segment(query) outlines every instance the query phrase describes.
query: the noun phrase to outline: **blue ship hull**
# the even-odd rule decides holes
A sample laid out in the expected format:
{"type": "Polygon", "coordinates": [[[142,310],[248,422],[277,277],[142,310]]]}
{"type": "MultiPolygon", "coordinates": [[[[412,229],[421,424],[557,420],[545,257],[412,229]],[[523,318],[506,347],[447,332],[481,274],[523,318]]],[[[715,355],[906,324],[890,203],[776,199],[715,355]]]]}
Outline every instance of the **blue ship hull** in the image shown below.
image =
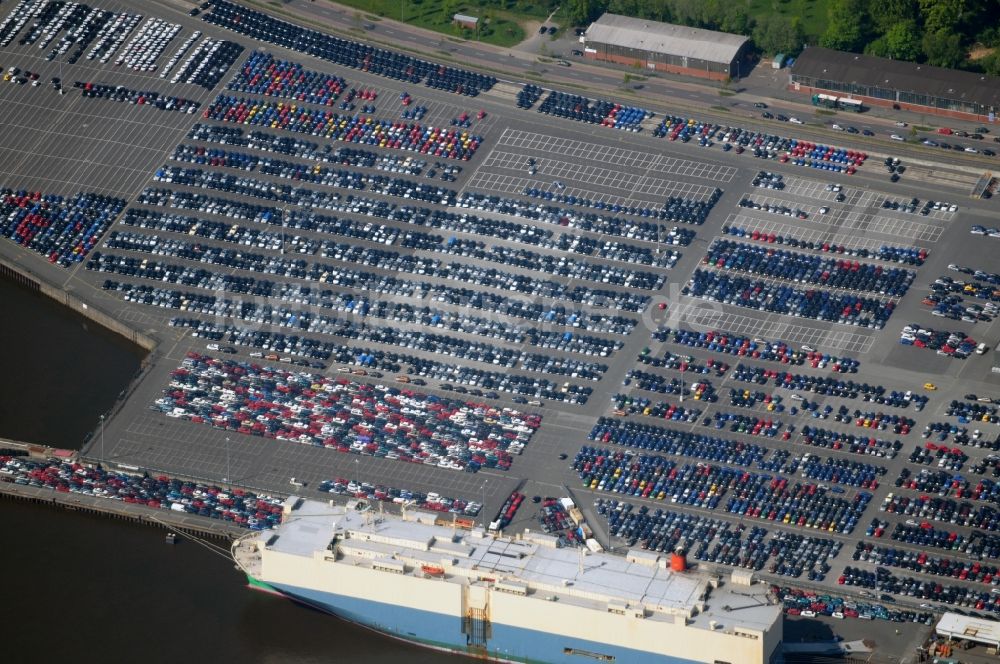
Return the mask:
{"type": "Polygon", "coordinates": [[[492,623],[491,632],[484,649],[470,646],[462,629],[462,620],[457,616],[399,607],[394,605],[307,588],[262,583],[251,580],[252,586],[277,592],[291,599],[392,637],[422,646],[492,661],[526,664],[579,664],[589,662],[616,662],[626,664],[698,664],[697,660],[667,656],[636,649],[614,646],[599,642],[568,637],[559,634],[492,623]]]}

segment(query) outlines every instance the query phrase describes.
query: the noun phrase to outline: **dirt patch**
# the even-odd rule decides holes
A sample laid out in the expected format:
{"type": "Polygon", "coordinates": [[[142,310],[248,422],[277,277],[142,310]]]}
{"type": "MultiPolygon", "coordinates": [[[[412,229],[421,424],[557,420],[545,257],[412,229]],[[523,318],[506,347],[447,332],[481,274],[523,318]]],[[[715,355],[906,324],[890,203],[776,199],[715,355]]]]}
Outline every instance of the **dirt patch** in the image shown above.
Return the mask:
{"type": "Polygon", "coordinates": [[[991,47],[987,47],[982,45],[975,45],[969,53],[969,59],[974,61],[979,60],[992,54],[996,49],[991,47]]]}

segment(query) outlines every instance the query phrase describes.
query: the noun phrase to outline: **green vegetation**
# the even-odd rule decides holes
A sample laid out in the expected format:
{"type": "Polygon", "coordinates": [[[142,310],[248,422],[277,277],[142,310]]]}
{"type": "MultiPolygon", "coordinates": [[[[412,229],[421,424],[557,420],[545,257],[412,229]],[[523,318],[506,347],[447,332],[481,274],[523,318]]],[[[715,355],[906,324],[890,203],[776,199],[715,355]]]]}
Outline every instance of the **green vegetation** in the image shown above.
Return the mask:
{"type": "Polygon", "coordinates": [[[828,21],[819,41],[821,45],[838,49],[945,67],[967,69],[1000,76],[1000,4],[993,0],[829,0],[828,21]]]}
{"type": "Polygon", "coordinates": [[[526,36],[524,25],[529,22],[543,20],[556,8],[558,0],[438,0],[339,0],[340,4],[355,8],[376,16],[398,20],[446,35],[506,47],[512,46],[524,40],[526,36]],[[452,23],[451,17],[458,12],[480,18],[480,27],[478,31],[462,28],[452,23]]]}
{"type": "Polygon", "coordinates": [[[562,32],[574,26],[585,26],[606,12],[750,36],[762,55],[797,55],[806,43],[843,50],[941,66],[962,68],[1000,76],[1000,3],[996,0],[744,0],[738,3],[731,0],[339,0],[343,3],[374,16],[396,19],[441,33],[449,37],[481,41],[501,46],[511,46],[521,41],[555,10],[552,21],[562,32]],[[479,33],[452,24],[450,17],[457,12],[480,18],[479,33]]]}

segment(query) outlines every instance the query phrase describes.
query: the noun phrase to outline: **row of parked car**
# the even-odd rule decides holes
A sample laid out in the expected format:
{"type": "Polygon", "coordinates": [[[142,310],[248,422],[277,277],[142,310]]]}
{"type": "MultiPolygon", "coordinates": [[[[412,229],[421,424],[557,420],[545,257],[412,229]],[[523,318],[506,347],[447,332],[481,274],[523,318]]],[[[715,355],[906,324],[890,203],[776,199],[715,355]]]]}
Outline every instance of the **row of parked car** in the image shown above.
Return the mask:
{"type": "Polygon", "coordinates": [[[231,41],[218,39],[203,39],[184,61],[171,78],[172,83],[185,83],[199,86],[206,90],[211,90],[215,88],[226,73],[238,59],[244,50],[240,44],[231,41]]]}
{"type": "Polygon", "coordinates": [[[1000,418],[997,414],[999,410],[992,399],[987,397],[982,401],[974,394],[969,394],[965,396],[966,401],[954,399],[950,402],[946,411],[946,415],[960,418],[964,418],[968,421],[978,421],[996,424],[1000,423],[1000,418]]]}
{"type": "MultiPolygon", "coordinates": [[[[425,282],[411,282],[364,272],[350,271],[341,272],[331,266],[323,266],[337,279],[324,279],[325,283],[339,282],[383,295],[403,295],[421,300],[431,300],[461,305],[473,309],[498,313],[530,322],[567,326],[586,331],[626,335],[635,327],[636,321],[628,318],[587,312],[560,305],[545,305],[509,298],[501,294],[435,285],[425,282]]],[[[281,234],[258,232],[242,226],[139,208],[128,208],[122,223],[132,226],[232,242],[236,244],[279,249],[282,243],[281,234]]],[[[365,313],[374,305],[365,296],[343,291],[322,290],[303,284],[255,282],[253,288],[255,294],[285,301],[352,313],[365,313]]],[[[318,276],[302,267],[298,272],[286,263],[268,264],[281,267],[285,273],[295,272],[302,279],[319,280],[318,276]]],[[[215,285],[228,292],[243,292],[236,288],[241,282],[229,280],[215,285]]],[[[382,232],[383,227],[369,227],[358,227],[371,236],[382,232]]],[[[396,307],[391,317],[405,316],[405,308],[396,307]]],[[[324,227],[323,232],[342,231],[344,226],[324,227]]],[[[433,325],[445,324],[445,319],[437,319],[433,325]]]]}
{"type": "MultiPolygon", "coordinates": [[[[771,383],[780,388],[814,393],[823,396],[834,396],[849,399],[855,399],[865,395],[878,396],[886,395],[887,390],[884,386],[871,383],[862,383],[853,380],[794,373],[741,364],[734,367],[732,375],[736,380],[764,385],[771,383]]],[[[898,407],[906,407],[907,403],[901,402],[898,407]]],[[[804,400],[801,396],[797,399],[793,394],[793,399],[804,400]]]]}
{"type": "MultiPolygon", "coordinates": [[[[341,307],[346,311],[371,306],[356,301],[349,294],[320,291],[314,296],[310,287],[299,284],[278,284],[274,282],[234,277],[211,271],[147,261],[95,252],[87,264],[87,269],[192,286],[220,292],[242,293],[259,297],[274,297],[288,301],[300,302],[304,299],[329,308],[341,307]]],[[[435,300],[464,305],[472,309],[500,313],[533,322],[568,324],[586,330],[626,333],[628,319],[597,315],[593,317],[557,306],[532,305],[502,296],[490,296],[473,291],[443,287],[432,290],[428,283],[413,284],[392,279],[383,280],[373,273],[334,272],[326,283],[336,282],[361,288],[368,286],[374,287],[376,292],[394,294],[420,294],[425,300],[433,294],[435,300]]],[[[128,293],[154,294],[157,301],[171,307],[179,297],[179,309],[186,310],[236,311],[237,303],[198,295],[195,301],[190,294],[170,289],[156,289],[129,283],[110,280],[107,289],[128,293]]],[[[292,317],[302,316],[290,311],[290,315],[282,318],[287,326],[301,327],[292,317]]],[[[404,310],[398,317],[402,320],[406,315],[404,310]]],[[[318,280],[317,275],[309,274],[309,278],[318,280]]],[[[567,341],[563,332],[562,343],[567,341]]]]}
{"type": "Polygon", "coordinates": [[[347,83],[343,77],[306,69],[299,63],[275,58],[271,53],[259,50],[252,53],[240,67],[227,84],[227,89],[237,92],[283,98],[324,106],[335,105],[343,92],[347,91],[347,83]]]}
{"type": "MultiPolygon", "coordinates": [[[[958,502],[949,498],[933,497],[924,494],[914,498],[889,494],[884,500],[880,510],[892,513],[902,514],[928,520],[954,524],[993,532],[1000,529],[1000,514],[993,507],[982,505],[977,507],[967,501],[958,502]]],[[[928,522],[907,521],[907,525],[926,527],[928,522]]]]}
{"type": "MultiPolygon", "coordinates": [[[[427,171],[428,161],[410,156],[382,153],[346,146],[337,146],[327,143],[321,144],[296,137],[283,136],[259,130],[245,131],[241,127],[196,123],[185,137],[190,140],[246,148],[314,161],[354,167],[373,168],[384,171],[406,175],[421,175],[427,171]]],[[[185,146],[197,150],[196,156],[204,156],[210,149],[203,146],[185,146]]]]}
{"type": "Polygon", "coordinates": [[[694,558],[700,561],[736,566],[760,571],[766,568],[770,573],[798,577],[808,570],[810,580],[820,580],[829,568],[829,561],[838,555],[841,545],[833,540],[780,532],[768,537],[767,529],[754,525],[734,524],[729,521],[656,508],[652,509],[613,499],[598,498],[595,502],[596,512],[607,519],[609,532],[614,536],[624,539],[628,545],[662,553],[669,553],[679,548],[692,553],[694,558]]]}
{"type": "Polygon", "coordinates": [[[656,401],[643,397],[638,397],[628,394],[617,394],[611,397],[611,402],[614,414],[620,417],[634,414],[674,421],[692,423],[697,423],[702,412],[699,408],[686,407],[681,404],[674,404],[664,401],[656,401]]]}
{"type": "Polygon", "coordinates": [[[899,440],[891,441],[884,439],[829,430],[809,425],[802,426],[800,439],[803,444],[858,454],[893,459],[902,448],[902,444],[899,440]]]}
{"type": "Polygon", "coordinates": [[[307,373],[291,373],[286,370],[189,353],[182,366],[172,372],[170,383],[154,407],[170,415],[245,433],[357,453],[457,469],[475,470],[482,466],[508,468],[513,454],[519,454],[541,422],[539,416],[474,402],[462,402],[412,391],[307,373]]]}
{"type": "Polygon", "coordinates": [[[702,265],[804,284],[841,288],[857,292],[875,293],[892,297],[902,297],[907,291],[915,276],[915,272],[902,268],[887,268],[880,264],[862,263],[856,260],[823,257],[717,238],[710,246],[702,261],[702,265]]]}
{"type": "Polygon", "coordinates": [[[113,34],[122,28],[122,39],[140,21],[141,17],[94,8],[81,4],[58,7],[43,0],[27,0],[16,5],[0,24],[0,46],[7,46],[14,40],[24,26],[34,18],[32,27],[19,42],[20,45],[30,45],[42,38],[39,48],[45,48],[61,30],[66,30],[66,34],[46,56],[47,61],[53,60],[56,56],[65,54],[74,43],[78,47],[68,59],[69,64],[74,64],[84,53],[87,47],[100,35],[100,39],[94,49],[103,49],[114,40],[113,34]]]}
{"type": "Polygon", "coordinates": [[[413,122],[382,120],[363,115],[342,115],[331,111],[305,107],[292,102],[279,102],[220,94],[205,110],[203,117],[218,122],[228,122],[252,126],[261,126],[322,137],[329,140],[376,146],[380,148],[404,150],[436,157],[467,161],[473,156],[482,142],[483,137],[453,128],[426,126],[413,122]]]}
{"type": "Polygon", "coordinates": [[[727,512],[745,517],[779,522],[803,528],[812,528],[846,535],[853,531],[871,499],[871,494],[861,490],[850,499],[842,497],[825,485],[796,482],[790,485],[790,480],[782,476],[772,477],[768,475],[747,475],[733,490],[734,495],[730,497],[725,506],[727,512]]]}
{"type": "Polygon", "coordinates": [[[1000,289],[991,281],[987,284],[976,281],[967,282],[960,279],[954,279],[948,276],[942,276],[935,280],[929,287],[933,292],[938,294],[955,293],[965,295],[979,299],[989,300],[988,304],[993,305],[993,309],[997,308],[995,303],[1000,302],[1000,289]]]}
{"type": "Polygon", "coordinates": [[[941,497],[952,495],[960,499],[981,500],[996,503],[1000,494],[1000,484],[989,479],[983,478],[969,480],[962,475],[949,473],[943,470],[922,469],[914,475],[908,468],[902,468],[896,480],[895,486],[925,493],[935,493],[941,497]]]}
{"type": "MultiPolygon", "coordinates": [[[[435,275],[444,279],[544,297],[549,297],[630,312],[642,312],[651,297],[632,292],[616,291],[582,285],[569,285],[518,273],[454,262],[449,263],[420,261],[413,257],[396,254],[390,266],[386,261],[386,253],[368,249],[364,254],[371,265],[406,273],[435,275]]],[[[273,210],[197,194],[160,189],[147,189],[138,196],[138,204],[168,206],[183,209],[191,209],[212,213],[255,218],[261,216],[270,217],[273,210]]],[[[337,275],[362,273],[356,270],[298,260],[287,260],[277,256],[244,256],[240,254],[231,260],[227,258],[220,263],[227,265],[235,261],[249,269],[267,273],[281,274],[331,283],[346,283],[337,275]]],[[[129,265],[127,272],[133,271],[131,265],[140,266],[139,261],[122,257],[104,257],[99,265],[94,268],[117,272],[116,265],[129,265]]],[[[188,268],[156,264],[157,269],[178,273],[185,272],[188,268]]],[[[331,257],[348,255],[338,247],[331,257]]],[[[212,256],[220,251],[211,248],[212,256]]],[[[150,265],[140,267],[144,272],[150,265]]]]}
{"type": "Polygon", "coordinates": [[[990,564],[983,564],[978,561],[970,562],[942,556],[930,555],[924,551],[913,551],[878,545],[868,542],[858,542],[852,558],[857,561],[868,562],[883,566],[900,568],[937,576],[950,576],[959,580],[996,585],[1000,584],[1000,568],[990,564]]]}
{"type": "Polygon", "coordinates": [[[363,499],[393,503],[399,505],[405,504],[424,509],[472,517],[478,516],[482,507],[481,503],[447,497],[434,492],[426,493],[344,478],[343,477],[322,481],[317,487],[317,491],[363,499]]]}
{"type": "MultiPolygon", "coordinates": [[[[298,331],[339,335],[355,338],[355,324],[349,321],[316,314],[310,311],[221,298],[213,295],[111,280],[106,280],[102,286],[104,290],[116,292],[126,301],[195,313],[208,314],[217,318],[239,320],[262,325],[290,328],[298,331]]],[[[381,300],[371,307],[366,303],[351,308],[350,315],[362,318],[366,317],[398,321],[431,329],[440,328],[537,348],[547,348],[593,356],[609,356],[620,343],[585,335],[511,325],[500,320],[486,319],[459,313],[381,300]]]]}
{"type": "Polygon", "coordinates": [[[808,364],[814,368],[829,369],[838,373],[856,373],[860,363],[858,359],[833,356],[811,348],[798,350],[789,343],[779,340],[768,340],[735,334],[723,330],[701,331],[686,330],[681,328],[660,327],[652,333],[652,339],[661,342],[669,342],[737,356],[796,365],[808,364]]]}
{"type": "Polygon", "coordinates": [[[200,102],[188,99],[166,95],[153,91],[146,91],[131,89],[121,85],[116,86],[91,82],[75,81],[73,87],[80,90],[82,97],[106,99],[119,102],[125,102],[140,106],[147,105],[163,110],[174,111],[191,114],[195,113],[200,106],[200,102]]]}
{"type": "Polygon", "coordinates": [[[637,388],[664,394],[671,394],[711,403],[719,400],[714,387],[708,380],[694,381],[685,381],[675,378],[668,378],[656,373],[644,371],[639,369],[632,369],[626,375],[622,385],[630,385],[634,382],[637,388]]]}
{"type": "Polygon", "coordinates": [[[137,71],[155,71],[157,61],[169,43],[180,31],[182,26],[162,19],[150,17],[138,30],[120,52],[113,63],[117,66],[124,66],[129,69],[137,71]]]}
{"type": "MultiPolygon", "coordinates": [[[[458,207],[493,212],[545,222],[568,228],[576,228],[619,237],[639,239],[673,245],[688,245],[694,237],[694,231],[643,220],[635,220],[590,212],[583,212],[570,208],[467,191],[462,193],[457,203],[458,207]]],[[[698,223],[695,219],[706,217],[710,209],[706,202],[699,202],[687,199],[677,199],[674,203],[676,210],[669,206],[653,215],[658,219],[680,221],[687,223],[698,223]]],[[[642,217],[641,210],[619,206],[621,213],[642,217]]],[[[614,213],[613,204],[610,211],[614,213]]]]}
{"type": "Polygon", "coordinates": [[[0,455],[0,481],[39,487],[47,487],[62,493],[75,493],[136,504],[143,504],[153,509],[162,509],[188,513],[231,522],[237,525],[255,530],[262,530],[276,527],[281,521],[283,499],[240,489],[228,489],[208,484],[186,481],[162,475],[136,474],[114,471],[105,468],[49,460],[44,461],[0,455]]]}
{"type": "Polygon", "coordinates": [[[710,358],[704,361],[700,361],[690,356],[683,356],[667,351],[654,355],[650,349],[646,346],[635,360],[639,363],[659,368],[663,368],[677,371],[704,375],[713,374],[718,378],[722,378],[729,369],[729,364],[710,358]]]}
{"type": "Polygon", "coordinates": [[[160,69],[159,78],[166,79],[174,68],[183,57],[202,36],[202,31],[195,30],[180,44],[171,57],[160,69]]]}
{"type": "Polygon", "coordinates": [[[937,548],[965,553],[968,557],[982,560],[1000,558],[1000,536],[975,530],[968,535],[936,528],[930,524],[910,524],[898,522],[890,535],[890,539],[925,548],[937,548]]]}
{"type": "Polygon", "coordinates": [[[875,572],[847,566],[842,577],[846,585],[877,589],[881,593],[880,598],[886,601],[894,601],[892,594],[908,596],[927,601],[932,601],[972,608],[981,611],[1000,613],[1000,595],[984,590],[980,591],[965,586],[947,585],[913,577],[897,576],[884,567],[877,567],[875,572]]]}
{"type": "Polygon", "coordinates": [[[622,129],[633,132],[642,131],[641,123],[649,118],[653,117],[653,113],[644,109],[625,105],[601,99],[592,100],[580,95],[552,90],[538,108],[538,112],[554,116],[612,128],[622,129]]]}
{"type": "Polygon", "coordinates": [[[929,253],[927,249],[915,247],[898,247],[890,245],[881,245],[878,250],[840,245],[834,243],[802,240],[794,237],[740,226],[722,225],[722,234],[761,242],[767,244],[775,244],[858,258],[870,258],[916,266],[922,265],[929,253]]]}
{"type": "Polygon", "coordinates": [[[763,132],[699,121],[693,118],[666,115],[652,134],[658,137],[665,137],[672,141],[677,140],[684,142],[695,140],[704,147],[710,147],[714,141],[722,144],[724,150],[734,149],[739,154],[749,149],[757,158],[775,159],[799,165],[852,174],[867,160],[867,153],[819,144],[803,140],[783,137],[763,132]]]}
{"type": "MultiPolygon", "coordinates": [[[[259,329],[192,319],[174,318],[169,325],[190,328],[193,336],[248,347],[273,350],[294,355],[398,372],[406,365],[405,374],[502,391],[524,396],[539,397],[576,404],[585,403],[594,389],[566,381],[561,383],[544,378],[503,372],[490,371],[394,351],[375,350],[318,339],[265,331],[259,329]]],[[[521,370],[531,373],[556,374],[565,378],[577,372],[583,365],[575,360],[537,355],[520,364],[521,370]]]]}
{"type": "Polygon", "coordinates": [[[872,490],[878,488],[880,478],[886,474],[887,469],[883,466],[837,457],[828,457],[824,459],[816,455],[807,454],[800,465],[802,476],[807,478],[852,486],[872,490]]]}
{"type": "Polygon", "coordinates": [[[977,343],[974,339],[960,332],[941,331],[927,328],[915,323],[911,323],[903,327],[900,337],[900,344],[936,351],[938,355],[949,356],[958,359],[965,359],[976,349],[977,343]]]}
{"type": "Polygon", "coordinates": [[[542,95],[544,91],[540,86],[531,83],[527,83],[518,91],[517,98],[517,107],[527,110],[533,107],[534,105],[542,95]]]}
{"type": "Polygon", "coordinates": [[[922,436],[926,438],[935,437],[940,444],[955,444],[980,448],[987,448],[995,450],[1000,449],[1000,437],[991,437],[987,435],[980,429],[976,429],[971,432],[966,427],[944,422],[932,422],[925,426],[922,436]]]}
{"type": "Polygon", "coordinates": [[[698,268],[681,292],[685,295],[757,310],[873,329],[882,329],[896,306],[893,302],[878,298],[813,288],[804,288],[698,268]]]}
{"type": "Polygon", "coordinates": [[[262,12],[238,5],[230,0],[214,0],[211,13],[203,16],[206,21],[252,38],[348,67],[415,84],[422,82],[429,87],[472,97],[490,90],[496,82],[495,77],[461,69],[440,65],[377,47],[367,43],[351,41],[289,23],[262,12]]]}
{"type": "MultiPolygon", "coordinates": [[[[289,328],[334,336],[355,341],[376,342],[385,345],[434,353],[440,356],[471,360],[502,367],[572,376],[576,378],[597,380],[606,369],[603,365],[566,358],[558,358],[522,349],[500,347],[487,341],[473,341],[418,329],[407,329],[321,316],[312,316],[308,312],[290,311],[276,311],[263,306],[257,316],[246,307],[237,305],[222,311],[214,311],[197,303],[184,309],[188,311],[204,308],[213,313],[250,322],[289,328]]],[[[105,289],[118,291],[124,295],[124,299],[155,306],[180,309],[185,300],[181,294],[143,285],[135,287],[105,282],[105,289]]],[[[544,345],[529,344],[531,348],[547,347],[565,351],[590,349],[583,341],[574,345],[572,333],[553,332],[533,337],[534,341],[543,341],[544,345]]],[[[199,327],[199,332],[207,331],[207,324],[199,327]]],[[[527,335],[521,335],[522,341],[530,339],[527,335]]]]}
{"type": "Polygon", "coordinates": [[[119,198],[92,193],[82,192],[70,197],[4,188],[0,192],[0,233],[9,240],[42,255],[51,263],[66,267],[84,260],[114,219],[125,206],[125,201],[119,198]]]}
{"type": "MultiPolygon", "coordinates": [[[[614,445],[747,467],[762,463],[770,448],[754,443],[725,439],[692,431],[676,430],[629,420],[606,417],[600,417],[588,435],[588,439],[604,445],[614,445]]],[[[581,451],[590,454],[595,448],[584,447],[581,451]]]]}
{"type": "MultiPolygon", "coordinates": [[[[889,609],[882,605],[869,602],[857,602],[840,597],[827,595],[818,595],[816,592],[793,588],[780,588],[771,586],[775,596],[781,598],[785,614],[810,618],[820,615],[841,619],[850,618],[868,620],[878,619],[901,623],[918,623],[926,625],[934,625],[937,619],[934,613],[894,609],[889,609]]],[[[867,590],[860,593],[871,595],[867,590]]]]}

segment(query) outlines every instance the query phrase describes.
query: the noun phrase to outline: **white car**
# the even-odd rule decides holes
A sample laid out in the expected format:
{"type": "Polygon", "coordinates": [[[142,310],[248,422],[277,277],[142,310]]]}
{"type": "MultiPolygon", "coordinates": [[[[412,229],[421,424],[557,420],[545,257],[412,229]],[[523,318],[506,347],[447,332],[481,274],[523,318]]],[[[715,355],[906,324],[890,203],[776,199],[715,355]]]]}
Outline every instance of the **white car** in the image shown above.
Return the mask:
{"type": "Polygon", "coordinates": [[[908,126],[906,122],[898,121],[895,124],[895,126],[900,127],[906,127],[908,126]]]}
{"type": "Polygon", "coordinates": [[[966,148],[965,146],[965,152],[970,153],[976,153],[980,152],[976,148],[971,146],[967,146],[966,148]]]}
{"type": "Polygon", "coordinates": [[[905,138],[897,134],[894,133],[890,135],[891,140],[902,141],[900,142],[905,141],[905,138]]]}
{"type": "Polygon", "coordinates": [[[819,214],[826,214],[829,212],[829,208],[824,206],[819,209],[819,214]]]}
{"type": "Polygon", "coordinates": [[[801,125],[805,125],[804,121],[798,118],[793,116],[794,117],[790,117],[788,121],[791,123],[801,125]]]}
{"type": "Polygon", "coordinates": [[[831,129],[839,131],[845,131],[845,128],[836,123],[835,123],[831,125],[831,129]]]}

